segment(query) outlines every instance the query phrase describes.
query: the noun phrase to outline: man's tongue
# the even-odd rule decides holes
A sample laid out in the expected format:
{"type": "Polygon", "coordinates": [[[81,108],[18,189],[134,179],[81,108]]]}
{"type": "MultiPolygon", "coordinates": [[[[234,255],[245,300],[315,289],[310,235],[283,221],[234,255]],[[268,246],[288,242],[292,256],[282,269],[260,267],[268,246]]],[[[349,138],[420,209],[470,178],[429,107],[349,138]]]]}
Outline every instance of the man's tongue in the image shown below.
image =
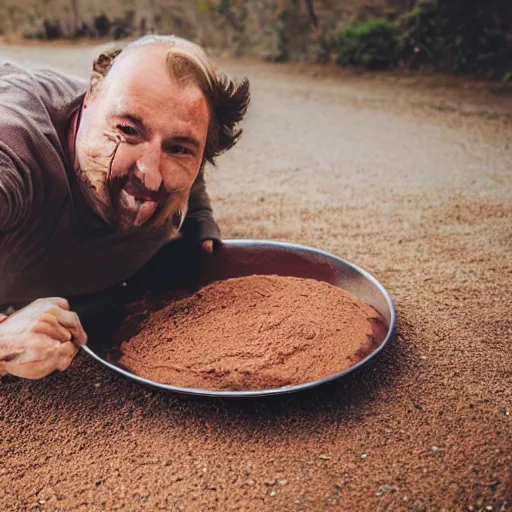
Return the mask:
{"type": "Polygon", "coordinates": [[[134,226],[138,227],[144,224],[151,218],[155,211],[157,207],[157,202],[150,200],[146,200],[141,204],[137,215],[134,222],[134,226]]]}
{"type": "Polygon", "coordinates": [[[144,224],[151,218],[157,209],[158,203],[155,201],[149,199],[137,198],[132,195],[123,189],[121,192],[122,197],[127,207],[136,214],[133,224],[136,228],[144,224]]]}

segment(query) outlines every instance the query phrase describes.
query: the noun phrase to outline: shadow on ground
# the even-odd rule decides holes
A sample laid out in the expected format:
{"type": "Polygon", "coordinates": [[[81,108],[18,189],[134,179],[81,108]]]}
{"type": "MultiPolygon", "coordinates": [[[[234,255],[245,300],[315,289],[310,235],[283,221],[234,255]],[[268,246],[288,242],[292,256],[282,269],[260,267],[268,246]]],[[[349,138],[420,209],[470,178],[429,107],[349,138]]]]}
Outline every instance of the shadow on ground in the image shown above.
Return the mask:
{"type": "Polygon", "coordinates": [[[23,381],[13,377],[4,377],[2,385],[4,393],[8,393],[14,401],[19,396],[30,396],[31,403],[38,402],[46,409],[56,408],[55,412],[65,421],[74,422],[76,417],[94,419],[99,419],[106,416],[115,416],[119,422],[130,419],[133,414],[140,414],[153,421],[196,425],[199,430],[205,425],[228,432],[253,432],[264,428],[267,434],[276,433],[284,428],[300,431],[304,422],[340,423],[349,418],[353,420],[367,413],[382,396],[392,392],[407,368],[414,364],[414,354],[407,353],[405,348],[408,344],[399,341],[400,335],[395,335],[386,347],[375,358],[359,369],[339,379],[302,392],[267,397],[242,399],[199,397],[152,390],[122,377],[102,366],[84,353],[79,354],[69,371],[54,374],[40,381],[23,381]]]}

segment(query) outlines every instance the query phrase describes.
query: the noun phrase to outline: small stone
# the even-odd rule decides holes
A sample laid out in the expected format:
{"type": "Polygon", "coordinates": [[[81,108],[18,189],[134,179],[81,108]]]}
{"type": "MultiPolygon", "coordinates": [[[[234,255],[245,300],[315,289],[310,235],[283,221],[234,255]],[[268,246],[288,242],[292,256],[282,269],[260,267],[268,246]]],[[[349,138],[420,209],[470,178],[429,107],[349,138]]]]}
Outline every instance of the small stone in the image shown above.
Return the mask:
{"type": "Polygon", "coordinates": [[[381,496],[385,493],[390,493],[398,491],[398,488],[394,486],[389,486],[391,485],[384,484],[379,488],[375,494],[377,496],[381,496]]]}
{"type": "Polygon", "coordinates": [[[444,451],[443,449],[439,447],[434,445],[434,446],[431,447],[431,450],[434,452],[439,452],[444,451]]]}
{"type": "Polygon", "coordinates": [[[491,506],[486,506],[486,510],[488,511],[492,511],[493,509],[493,507],[491,506]]]}
{"type": "Polygon", "coordinates": [[[285,479],[279,480],[279,485],[283,486],[288,484],[288,481],[285,479]]]}
{"type": "Polygon", "coordinates": [[[409,497],[408,496],[404,496],[403,499],[404,502],[408,502],[409,501],[409,497]]]}
{"type": "Polygon", "coordinates": [[[99,383],[95,383],[94,386],[95,388],[99,388],[101,384],[99,383]]]}
{"type": "Polygon", "coordinates": [[[317,457],[322,460],[330,460],[330,457],[328,455],[322,454],[317,457]]]}
{"type": "Polygon", "coordinates": [[[362,454],[361,454],[360,458],[362,459],[366,459],[368,456],[368,454],[364,453],[362,454]]]}
{"type": "Polygon", "coordinates": [[[271,498],[272,497],[275,497],[277,495],[277,491],[276,490],[272,490],[270,493],[271,498]]]}

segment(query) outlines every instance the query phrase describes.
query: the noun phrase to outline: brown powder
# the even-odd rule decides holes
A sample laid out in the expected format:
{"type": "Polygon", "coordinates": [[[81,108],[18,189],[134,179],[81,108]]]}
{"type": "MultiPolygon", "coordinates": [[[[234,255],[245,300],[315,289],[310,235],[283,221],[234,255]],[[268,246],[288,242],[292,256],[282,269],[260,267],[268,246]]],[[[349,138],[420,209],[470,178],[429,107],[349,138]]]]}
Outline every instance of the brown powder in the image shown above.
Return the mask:
{"type": "Polygon", "coordinates": [[[149,312],[140,324],[138,334],[122,342],[119,357],[114,358],[116,363],[147,379],[177,386],[216,390],[254,390],[306,383],[327,377],[352,366],[376,348],[374,329],[381,321],[376,311],[347,292],[329,284],[310,279],[259,275],[216,282],[203,288],[190,297],[169,303],[161,309],[149,312]]]}

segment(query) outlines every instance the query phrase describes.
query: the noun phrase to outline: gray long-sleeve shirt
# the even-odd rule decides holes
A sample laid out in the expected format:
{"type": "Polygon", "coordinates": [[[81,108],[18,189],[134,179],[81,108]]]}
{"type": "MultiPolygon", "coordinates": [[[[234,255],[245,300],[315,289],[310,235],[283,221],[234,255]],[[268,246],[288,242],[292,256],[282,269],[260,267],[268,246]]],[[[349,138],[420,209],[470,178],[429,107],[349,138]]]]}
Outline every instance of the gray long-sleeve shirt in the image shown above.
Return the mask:
{"type": "MultiPolygon", "coordinates": [[[[68,130],[73,115],[80,106],[88,84],[84,81],[52,70],[27,70],[5,63],[0,69],[0,305],[23,305],[39,297],[75,295],[98,292],[120,283],[135,273],[168,241],[167,229],[143,231],[128,235],[117,232],[102,222],[88,206],[82,194],[70,161],[67,145],[68,130]]],[[[219,239],[221,233],[214,222],[202,172],[194,183],[189,202],[189,210],[181,233],[197,240],[219,239]]]]}

